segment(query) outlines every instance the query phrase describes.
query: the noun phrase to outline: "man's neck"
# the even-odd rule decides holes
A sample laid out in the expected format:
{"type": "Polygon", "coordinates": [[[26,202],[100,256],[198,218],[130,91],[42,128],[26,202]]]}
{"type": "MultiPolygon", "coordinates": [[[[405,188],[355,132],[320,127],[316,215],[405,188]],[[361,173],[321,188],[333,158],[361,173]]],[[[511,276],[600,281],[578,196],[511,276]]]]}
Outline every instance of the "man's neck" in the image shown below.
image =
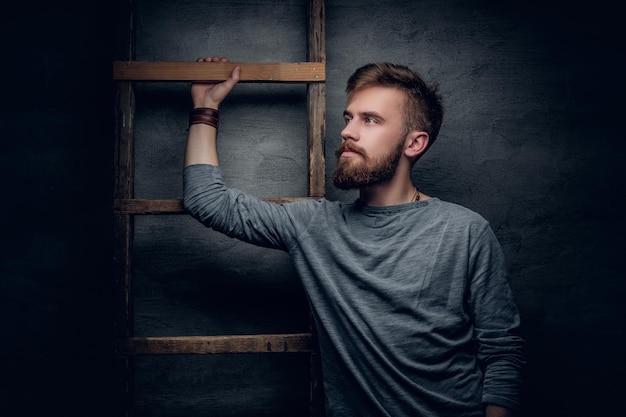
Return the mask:
{"type": "Polygon", "coordinates": [[[369,186],[365,186],[360,189],[360,199],[363,204],[370,206],[390,206],[409,203],[415,201],[419,195],[416,188],[412,183],[409,177],[402,180],[395,178],[386,183],[369,186]]]}

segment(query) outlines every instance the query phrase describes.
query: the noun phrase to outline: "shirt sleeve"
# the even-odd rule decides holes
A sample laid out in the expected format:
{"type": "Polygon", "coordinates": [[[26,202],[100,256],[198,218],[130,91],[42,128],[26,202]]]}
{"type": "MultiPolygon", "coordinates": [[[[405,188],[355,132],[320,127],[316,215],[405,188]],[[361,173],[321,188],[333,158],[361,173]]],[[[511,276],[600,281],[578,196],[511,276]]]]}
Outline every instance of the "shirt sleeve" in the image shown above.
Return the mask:
{"type": "Polygon", "coordinates": [[[226,187],[222,178],[221,170],[218,166],[200,164],[185,167],[183,174],[184,206],[187,211],[204,225],[233,238],[257,245],[277,249],[288,250],[298,236],[300,230],[306,227],[311,218],[310,208],[311,202],[280,204],[265,201],[236,189],[226,187]]]}
{"type": "Polygon", "coordinates": [[[487,226],[481,234],[471,251],[470,307],[472,314],[475,336],[478,346],[478,357],[484,371],[483,403],[499,405],[514,410],[520,408],[523,373],[526,363],[524,340],[517,334],[520,324],[519,314],[513,299],[507,276],[504,258],[501,248],[491,228],[487,226]]]}

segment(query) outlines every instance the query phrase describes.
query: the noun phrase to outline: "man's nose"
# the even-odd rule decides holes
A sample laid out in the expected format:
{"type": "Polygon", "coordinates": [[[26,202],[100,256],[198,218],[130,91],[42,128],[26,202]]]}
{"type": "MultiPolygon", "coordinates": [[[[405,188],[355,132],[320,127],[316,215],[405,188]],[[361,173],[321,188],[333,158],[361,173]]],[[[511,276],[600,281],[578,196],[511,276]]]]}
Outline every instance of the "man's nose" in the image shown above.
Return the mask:
{"type": "Polygon", "coordinates": [[[357,129],[354,128],[353,121],[349,121],[342,130],[341,134],[343,141],[350,140],[358,141],[358,134],[357,129]]]}

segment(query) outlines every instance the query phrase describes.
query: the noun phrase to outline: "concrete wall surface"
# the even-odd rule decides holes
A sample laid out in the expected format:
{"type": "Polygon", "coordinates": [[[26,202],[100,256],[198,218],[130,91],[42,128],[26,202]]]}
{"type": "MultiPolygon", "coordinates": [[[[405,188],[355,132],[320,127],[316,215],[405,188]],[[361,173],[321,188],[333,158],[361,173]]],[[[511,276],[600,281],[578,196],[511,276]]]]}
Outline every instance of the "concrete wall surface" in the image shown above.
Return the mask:
{"type": "MultiPolygon", "coordinates": [[[[326,3],[327,105],[326,167],[328,199],[352,201],[357,194],[334,189],[330,181],[343,122],[345,81],[358,66],[377,60],[406,64],[440,87],[446,111],[439,139],[414,168],[413,179],[424,193],[469,207],[488,219],[504,249],[528,347],[529,360],[523,416],[531,417],[626,415],[622,397],[626,390],[626,287],[623,263],[624,131],[622,127],[625,64],[616,9],[600,1],[579,6],[557,1],[363,1],[331,0],[326,3]]],[[[111,416],[112,369],[110,356],[112,303],[111,260],[112,83],[110,79],[115,7],[104,3],[21,6],[2,24],[5,66],[0,133],[3,187],[2,248],[0,300],[2,369],[0,415],[20,416],[55,410],[66,416],[111,416]]],[[[133,285],[135,334],[143,336],[299,332],[308,329],[308,308],[289,258],[282,252],[257,248],[218,235],[185,216],[141,216],[135,223],[133,285]]],[[[299,356],[143,357],[136,362],[134,412],[139,416],[301,416],[307,413],[307,358],[299,356]]],[[[301,0],[236,1],[148,0],[136,2],[136,60],[190,61],[207,54],[225,56],[234,61],[306,61],[306,2],[301,0]]],[[[263,197],[302,196],[307,191],[306,86],[239,84],[223,105],[218,149],[228,184],[263,197]]],[[[138,83],[137,88],[136,142],[136,196],[140,198],[181,198],[181,167],[190,101],[187,83],[138,83]]]]}

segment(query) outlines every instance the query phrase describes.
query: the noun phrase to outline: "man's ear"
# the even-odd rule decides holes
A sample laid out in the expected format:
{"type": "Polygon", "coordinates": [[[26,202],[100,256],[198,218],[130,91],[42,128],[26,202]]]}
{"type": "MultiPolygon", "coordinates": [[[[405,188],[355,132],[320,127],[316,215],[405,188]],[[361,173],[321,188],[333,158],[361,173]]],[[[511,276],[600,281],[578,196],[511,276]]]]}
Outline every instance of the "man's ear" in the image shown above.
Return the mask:
{"type": "Polygon", "coordinates": [[[405,148],[405,155],[410,158],[416,158],[423,154],[427,148],[429,143],[429,136],[427,132],[421,131],[412,131],[407,135],[406,140],[407,145],[405,148]]]}

